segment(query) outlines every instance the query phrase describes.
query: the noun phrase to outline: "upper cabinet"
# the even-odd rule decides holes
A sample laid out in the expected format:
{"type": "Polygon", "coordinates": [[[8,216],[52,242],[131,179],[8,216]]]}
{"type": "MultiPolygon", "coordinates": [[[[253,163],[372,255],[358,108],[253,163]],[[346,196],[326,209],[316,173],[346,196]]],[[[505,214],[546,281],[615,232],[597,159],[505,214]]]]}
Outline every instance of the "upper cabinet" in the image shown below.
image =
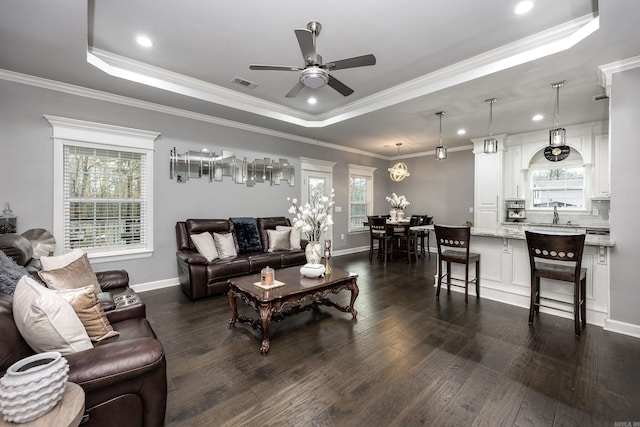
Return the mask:
{"type": "Polygon", "coordinates": [[[604,134],[605,135],[596,135],[594,138],[594,192],[593,197],[610,197],[610,169],[609,146],[609,140],[608,135],[604,134]]]}
{"type": "Polygon", "coordinates": [[[505,187],[504,197],[509,199],[524,198],[525,190],[522,171],[522,149],[521,144],[508,146],[505,155],[505,166],[504,164],[505,177],[504,181],[505,187]]]}

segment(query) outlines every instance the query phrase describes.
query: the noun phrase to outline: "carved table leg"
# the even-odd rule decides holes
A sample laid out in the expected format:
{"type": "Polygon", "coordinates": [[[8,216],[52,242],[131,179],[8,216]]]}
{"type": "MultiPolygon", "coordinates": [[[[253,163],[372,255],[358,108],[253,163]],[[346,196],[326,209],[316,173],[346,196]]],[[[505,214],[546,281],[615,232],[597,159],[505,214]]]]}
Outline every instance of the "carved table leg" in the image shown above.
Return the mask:
{"type": "Polygon", "coordinates": [[[269,328],[271,320],[272,314],[271,305],[261,305],[259,309],[260,320],[263,337],[260,349],[260,353],[265,356],[268,352],[270,347],[269,338],[269,328]]]}
{"type": "Polygon", "coordinates": [[[350,287],[351,291],[351,297],[350,301],[349,310],[352,315],[352,318],[355,319],[357,315],[357,309],[356,311],[354,307],[355,301],[356,299],[359,294],[359,289],[355,280],[353,280],[350,287]]]}
{"type": "Polygon", "coordinates": [[[232,317],[230,321],[228,322],[232,325],[235,324],[238,319],[237,305],[236,302],[234,294],[232,289],[231,288],[228,292],[228,298],[230,307],[232,311],[232,317]]]}

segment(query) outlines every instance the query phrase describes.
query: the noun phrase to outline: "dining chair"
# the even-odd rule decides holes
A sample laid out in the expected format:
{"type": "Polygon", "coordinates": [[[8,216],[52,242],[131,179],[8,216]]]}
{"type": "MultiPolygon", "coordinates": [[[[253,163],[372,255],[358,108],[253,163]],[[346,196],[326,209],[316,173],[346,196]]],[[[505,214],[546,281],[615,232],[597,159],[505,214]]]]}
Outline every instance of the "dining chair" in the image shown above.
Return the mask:
{"type": "Polygon", "coordinates": [[[470,282],[475,283],[476,289],[476,297],[479,298],[480,294],[480,254],[476,253],[470,252],[470,227],[460,227],[440,226],[436,224],[434,227],[436,237],[438,254],[438,273],[436,297],[439,298],[442,281],[446,276],[447,291],[450,293],[451,281],[464,282],[464,286],[453,284],[455,286],[460,286],[465,288],[465,303],[468,304],[468,288],[470,282]],[[451,274],[451,263],[465,264],[465,280],[453,278],[451,274]],[[469,265],[475,262],[475,278],[469,281],[469,265]],[[446,263],[446,274],[443,269],[443,262],[446,263]]]}
{"type": "Polygon", "coordinates": [[[581,336],[580,322],[582,327],[586,327],[586,277],[587,269],[582,267],[582,256],[584,248],[585,235],[559,235],[545,234],[525,231],[531,271],[531,297],[529,315],[529,324],[533,324],[534,314],[539,313],[540,306],[574,314],[575,336],[581,336]],[[573,301],[569,302],[541,296],[540,287],[540,278],[544,278],[573,283],[573,301]],[[572,310],[558,308],[559,304],[572,306],[572,310]],[[544,305],[539,300],[552,301],[555,305],[544,305]]]}
{"type": "Polygon", "coordinates": [[[374,243],[377,242],[378,248],[378,257],[383,259],[386,266],[387,258],[392,255],[394,248],[394,237],[393,228],[387,225],[386,217],[369,216],[368,221],[370,232],[370,248],[369,255],[370,263],[372,263],[374,250],[374,243]]]}
{"type": "MultiPolygon", "coordinates": [[[[425,256],[425,236],[426,238],[426,252],[430,258],[430,230],[421,230],[417,232],[417,236],[420,242],[420,252],[421,256],[425,256]]],[[[433,224],[433,216],[425,215],[415,215],[420,217],[420,221],[418,225],[429,225],[433,224]]]]}
{"type": "Polygon", "coordinates": [[[418,216],[412,216],[410,219],[408,224],[403,225],[403,232],[396,236],[397,244],[397,248],[396,252],[401,256],[406,256],[409,263],[411,263],[412,256],[417,262],[417,245],[418,237],[416,232],[412,231],[411,227],[419,225],[420,219],[418,216]]]}

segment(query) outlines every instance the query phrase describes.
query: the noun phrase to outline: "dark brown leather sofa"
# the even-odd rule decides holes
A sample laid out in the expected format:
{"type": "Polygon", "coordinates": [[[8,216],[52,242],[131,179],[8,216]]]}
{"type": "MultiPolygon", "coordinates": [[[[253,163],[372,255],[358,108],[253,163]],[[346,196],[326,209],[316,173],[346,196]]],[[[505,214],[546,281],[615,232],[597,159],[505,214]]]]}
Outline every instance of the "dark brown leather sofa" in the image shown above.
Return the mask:
{"type": "MultiPolygon", "coordinates": [[[[129,277],[125,270],[116,270],[96,273],[103,291],[114,296],[113,300],[106,298],[103,305],[111,325],[120,335],[95,343],[92,349],[65,355],[69,365],[69,381],[80,385],[85,393],[85,419],[82,425],[89,427],[117,426],[122,427],[136,426],[153,427],[164,426],[167,394],[166,363],[163,347],[145,317],[146,309],[142,301],[128,285],[129,277]]],[[[14,363],[34,353],[19,333],[13,318],[13,297],[0,291],[0,377],[14,363]]],[[[24,266],[32,273],[39,268],[39,261],[31,258],[31,242],[17,235],[0,235],[0,248],[17,263],[24,266]]]]}
{"type": "Polygon", "coordinates": [[[190,299],[196,299],[228,291],[228,279],[252,273],[259,273],[261,269],[267,266],[275,269],[306,264],[304,251],[307,241],[301,240],[302,250],[267,252],[269,246],[267,229],[275,229],[278,225],[291,226],[290,220],[285,217],[256,218],[262,249],[258,251],[244,253],[240,251],[236,240],[237,257],[229,259],[217,259],[207,263],[205,257],[199,254],[190,237],[191,234],[198,234],[206,231],[212,233],[235,233],[233,221],[226,219],[189,219],[176,223],[177,252],[178,274],[182,290],[190,299]]]}

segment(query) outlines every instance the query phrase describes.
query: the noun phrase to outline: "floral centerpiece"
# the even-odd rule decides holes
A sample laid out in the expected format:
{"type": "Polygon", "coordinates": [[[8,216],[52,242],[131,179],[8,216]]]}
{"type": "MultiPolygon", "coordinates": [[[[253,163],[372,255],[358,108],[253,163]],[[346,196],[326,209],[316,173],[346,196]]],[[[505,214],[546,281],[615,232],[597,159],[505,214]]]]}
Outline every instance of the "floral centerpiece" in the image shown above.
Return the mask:
{"type": "Polygon", "coordinates": [[[386,201],[391,204],[391,209],[390,214],[392,220],[401,219],[404,217],[404,210],[410,203],[404,195],[399,196],[395,193],[392,193],[392,195],[386,197],[386,201]]]}
{"type": "Polygon", "coordinates": [[[309,202],[301,206],[298,203],[297,199],[286,198],[291,204],[288,212],[294,215],[292,222],[294,227],[298,228],[305,233],[309,243],[305,251],[307,255],[307,261],[310,263],[319,263],[322,256],[319,242],[322,233],[328,230],[329,226],[333,224],[331,209],[334,204],[334,190],[332,189],[330,195],[327,196],[317,191],[311,193],[309,202]]]}

